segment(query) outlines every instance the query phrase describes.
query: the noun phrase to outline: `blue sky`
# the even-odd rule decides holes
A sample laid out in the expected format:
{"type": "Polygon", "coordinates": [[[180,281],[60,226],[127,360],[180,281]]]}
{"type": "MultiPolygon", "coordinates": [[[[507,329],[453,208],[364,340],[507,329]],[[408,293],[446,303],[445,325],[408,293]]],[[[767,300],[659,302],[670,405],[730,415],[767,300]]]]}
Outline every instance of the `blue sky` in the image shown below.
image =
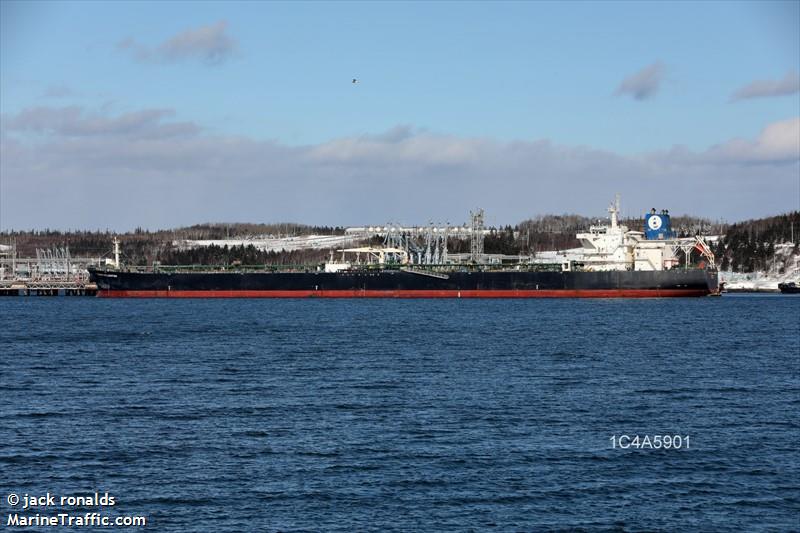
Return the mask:
{"type": "MultiPolygon", "coordinates": [[[[107,162],[102,186],[143,199],[156,183],[162,196],[180,193],[180,184],[213,191],[209,196],[230,198],[222,208],[194,197],[195,208],[168,213],[168,202],[143,213],[100,212],[95,216],[50,210],[53,224],[124,227],[145,216],[144,227],[228,219],[289,220],[336,223],[383,222],[381,210],[352,207],[390,196],[399,189],[398,157],[409,166],[407,187],[430,185],[447,195],[459,173],[503,187],[504,176],[492,175],[491,159],[509,160],[508,151],[525,150],[535,155],[537,143],[548,143],[547,176],[512,176],[506,186],[530,183],[526,196],[555,195],[556,185],[576,174],[560,175],[559,168],[574,166],[576,157],[612,158],[622,174],[636,164],[639,174],[660,166],[648,180],[677,180],[663,199],[676,202],[686,192],[708,195],[707,199],[672,208],[729,219],[798,209],[797,162],[791,149],[796,119],[800,114],[800,97],[794,87],[800,65],[800,11],[798,2],[616,3],[590,2],[439,3],[231,2],[5,2],[0,3],[0,100],[5,148],[0,177],[0,227],[30,225],[43,218],[19,207],[10,198],[48,184],[37,164],[66,146],[96,138],[52,126],[68,120],[114,120],[150,110],[170,111],[148,125],[191,124],[196,130],[191,139],[206,146],[251,143],[250,155],[276,147],[275,164],[304,186],[288,190],[277,173],[231,178],[229,189],[208,185],[223,178],[207,175],[192,184],[192,165],[157,163],[143,129],[136,137],[140,149],[107,162]],[[362,201],[318,210],[280,202],[262,212],[256,204],[243,209],[235,201],[235,190],[306,192],[315,179],[339,180],[342,197],[364,196],[362,201]],[[715,153],[734,153],[739,140],[758,152],[756,170],[752,160],[739,160],[737,169],[716,168],[690,180],[674,168],[684,150],[704,160],[715,153]],[[757,148],[766,127],[783,122],[783,149],[776,161],[764,161],[772,147],[757,148]],[[451,141],[463,158],[444,170],[425,155],[451,141]],[[777,198],[731,197],[728,209],[716,204],[720,190],[766,190],[777,198]],[[337,145],[336,173],[308,164],[337,145]],[[138,177],[120,158],[150,158],[138,177]],[[362,174],[392,174],[394,183],[358,182],[362,174]],[[711,173],[735,175],[736,182],[713,183],[711,173]],[[619,90],[625,79],[631,80],[645,89],[619,90]],[[750,97],[731,97],[758,82],[750,97]],[[393,145],[368,152],[385,136],[393,145]],[[494,147],[480,157],[476,141],[494,147]],[[765,176],[773,181],[766,189],[755,182],[765,176]],[[34,124],[25,111],[39,110],[34,124]],[[344,161],[342,142],[352,150],[344,161]],[[353,141],[368,139],[353,152],[353,141]],[[64,108],[80,109],[65,118],[64,108]],[[322,213],[336,220],[316,220],[322,213]],[[210,62],[203,53],[218,53],[210,62]]],[[[581,212],[595,202],[605,206],[590,189],[583,198],[577,181],[571,201],[504,202],[483,192],[455,194],[454,217],[486,198],[501,222],[512,222],[552,209],[581,212]]],[[[91,198],[99,183],[81,174],[80,160],[49,162],[57,188],[71,180],[91,198]]],[[[407,195],[400,207],[387,209],[390,216],[414,223],[441,204],[407,195]]],[[[620,186],[636,186],[633,175],[616,183],[611,172],[596,172],[588,158],[582,166],[607,180],[596,187],[610,199],[620,186]]],[[[657,194],[622,190],[636,204],[649,205],[657,194]]],[[[112,145],[95,145],[112,155],[126,139],[127,131],[112,145]]],[[[187,152],[190,140],[169,136],[187,152]]],[[[330,194],[322,194],[309,204],[331,202],[330,194]]],[[[498,166],[498,172],[521,172],[525,169],[498,166]]],[[[273,160],[261,158],[252,164],[271,167],[273,160]]],[[[217,154],[216,161],[234,157],[228,152],[217,154]]],[[[158,145],[158,155],[173,149],[158,145]]],[[[164,129],[148,133],[163,138],[164,129]]]]}

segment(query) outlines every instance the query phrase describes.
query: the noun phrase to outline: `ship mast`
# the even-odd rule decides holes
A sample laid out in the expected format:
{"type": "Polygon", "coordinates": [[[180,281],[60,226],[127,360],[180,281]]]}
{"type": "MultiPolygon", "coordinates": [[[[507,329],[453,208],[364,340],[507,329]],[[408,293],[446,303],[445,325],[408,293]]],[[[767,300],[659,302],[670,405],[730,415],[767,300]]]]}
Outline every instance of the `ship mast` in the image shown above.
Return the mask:
{"type": "Polygon", "coordinates": [[[611,228],[615,230],[618,226],[618,217],[620,201],[620,197],[619,193],[617,193],[614,201],[608,209],[611,216],[611,228]]]}

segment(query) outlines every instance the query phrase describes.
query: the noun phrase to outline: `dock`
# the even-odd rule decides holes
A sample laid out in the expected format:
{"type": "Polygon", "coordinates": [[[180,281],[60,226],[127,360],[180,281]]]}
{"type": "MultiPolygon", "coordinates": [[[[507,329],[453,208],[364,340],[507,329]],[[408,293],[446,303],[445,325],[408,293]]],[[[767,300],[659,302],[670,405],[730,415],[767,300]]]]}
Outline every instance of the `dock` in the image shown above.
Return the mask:
{"type": "Polygon", "coordinates": [[[98,293],[96,284],[82,281],[29,281],[13,280],[15,281],[0,281],[0,296],[94,296],[98,293]]]}
{"type": "Polygon", "coordinates": [[[0,245],[0,296],[96,296],[97,286],[89,281],[88,267],[101,264],[101,258],[73,257],[68,246],[36,250],[36,257],[18,257],[15,241],[8,245],[0,245]]]}

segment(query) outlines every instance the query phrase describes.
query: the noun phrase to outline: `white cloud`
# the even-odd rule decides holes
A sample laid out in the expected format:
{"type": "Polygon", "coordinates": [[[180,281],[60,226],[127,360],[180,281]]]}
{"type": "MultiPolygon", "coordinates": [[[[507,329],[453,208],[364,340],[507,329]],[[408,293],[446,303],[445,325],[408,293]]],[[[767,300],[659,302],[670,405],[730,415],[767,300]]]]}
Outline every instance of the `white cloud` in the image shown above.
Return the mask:
{"type": "Polygon", "coordinates": [[[213,24],[183,31],[175,35],[154,48],[140,43],[130,36],[118,44],[118,49],[132,52],[137,60],[145,62],[176,62],[186,60],[197,59],[208,65],[214,65],[221,64],[232,56],[238,47],[236,41],[227,34],[227,21],[219,21],[213,24]]]}
{"type": "Polygon", "coordinates": [[[174,111],[165,109],[149,109],[123,114],[116,117],[109,117],[96,113],[88,113],[78,105],[60,108],[46,107],[29,108],[3,122],[4,129],[11,131],[50,134],[65,137],[95,136],[138,137],[155,138],[195,134],[200,129],[192,123],[162,123],[162,120],[174,114],[174,111]]]}
{"type": "Polygon", "coordinates": [[[619,85],[615,94],[620,95],[628,94],[637,100],[645,100],[655,95],[658,91],[664,74],[665,68],[661,62],[656,62],[625,78],[619,85]]]}
{"type": "Polygon", "coordinates": [[[311,149],[310,155],[313,159],[322,163],[355,164],[363,164],[371,162],[384,162],[390,164],[400,164],[404,163],[417,164],[459,166],[474,163],[485,146],[485,141],[474,139],[460,139],[452,137],[438,136],[425,133],[411,134],[408,130],[401,136],[396,135],[396,127],[383,135],[340,139],[321,144],[311,149]]]}
{"type": "Polygon", "coordinates": [[[789,71],[783,79],[779,80],[757,80],[740,88],[731,97],[732,102],[745,99],[782,96],[800,93],[800,75],[795,71],[789,71]]]}
{"type": "Polygon", "coordinates": [[[601,213],[614,192],[620,192],[631,216],[655,204],[679,211],[732,220],[798,209],[798,182],[797,119],[768,125],[755,140],[730,140],[701,153],[682,148],[632,157],[590,148],[560,145],[547,140],[505,142],[436,134],[403,126],[381,134],[332,140],[318,145],[294,147],[242,137],[209,135],[193,124],[169,122],[169,110],[146,110],[111,116],[78,108],[37,108],[3,117],[0,138],[0,227],[104,228],[167,227],[207,221],[295,221],[320,224],[428,223],[429,219],[464,223],[470,208],[485,207],[491,224],[514,223],[537,214],[553,212],[601,213]]]}
{"type": "Polygon", "coordinates": [[[706,156],[716,161],[729,162],[764,163],[791,162],[800,160],[800,117],[797,117],[767,125],[755,140],[739,139],[734,139],[711,148],[707,151],[706,156]]]}

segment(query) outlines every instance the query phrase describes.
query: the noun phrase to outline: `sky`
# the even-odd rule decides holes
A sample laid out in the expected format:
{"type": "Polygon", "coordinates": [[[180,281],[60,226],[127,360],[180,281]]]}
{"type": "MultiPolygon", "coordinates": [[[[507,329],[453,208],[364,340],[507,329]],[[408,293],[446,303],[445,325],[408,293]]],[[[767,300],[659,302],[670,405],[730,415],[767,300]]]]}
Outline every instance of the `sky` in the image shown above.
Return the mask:
{"type": "Polygon", "coordinates": [[[616,193],[621,194],[623,213],[634,217],[653,207],[730,222],[800,209],[800,2],[254,2],[19,2],[0,0],[0,229],[157,229],[206,222],[296,222],[325,225],[463,223],[474,208],[484,207],[490,224],[511,224],[545,213],[601,215],[616,193]]]}

